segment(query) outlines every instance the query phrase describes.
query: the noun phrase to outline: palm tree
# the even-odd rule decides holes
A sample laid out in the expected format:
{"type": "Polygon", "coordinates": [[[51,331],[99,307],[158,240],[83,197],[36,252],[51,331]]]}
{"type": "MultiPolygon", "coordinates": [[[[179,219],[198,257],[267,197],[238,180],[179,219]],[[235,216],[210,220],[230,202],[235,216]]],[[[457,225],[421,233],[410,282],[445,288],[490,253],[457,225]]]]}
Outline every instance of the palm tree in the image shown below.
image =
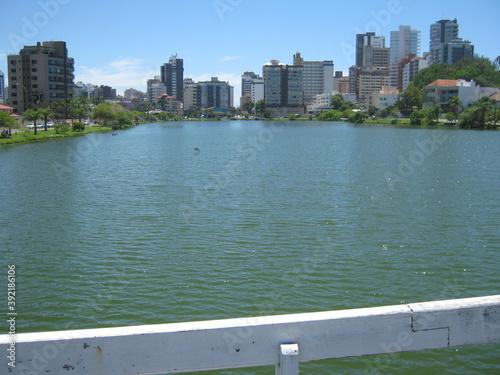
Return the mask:
{"type": "Polygon", "coordinates": [[[430,121],[435,120],[436,122],[437,123],[442,112],[441,105],[440,107],[439,103],[428,109],[427,116],[430,121]]]}
{"type": "Polygon", "coordinates": [[[33,109],[29,109],[25,111],[23,115],[23,121],[33,122],[32,123],[34,124],[34,135],[37,135],[37,131],[36,122],[40,117],[39,112],[33,109]]]}
{"type": "Polygon", "coordinates": [[[473,112],[476,118],[478,119],[479,127],[484,128],[484,127],[488,128],[487,123],[486,125],[487,119],[487,114],[488,114],[490,110],[490,106],[496,102],[487,96],[484,96],[481,98],[473,104],[474,108],[473,112]]]}
{"type": "Polygon", "coordinates": [[[74,107],[73,110],[73,114],[77,119],[78,117],[79,122],[82,122],[82,118],[87,118],[91,110],[91,100],[83,96],[81,96],[77,98],[72,100],[72,103],[74,107]]]}
{"type": "Polygon", "coordinates": [[[459,111],[464,108],[461,99],[457,96],[455,96],[450,99],[447,104],[449,109],[450,109],[453,114],[454,119],[457,120],[459,111]]]}
{"type": "Polygon", "coordinates": [[[47,122],[51,119],[54,114],[54,112],[49,108],[38,109],[38,115],[44,123],[45,132],[46,131],[48,130],[47,126],[47,122]]]}

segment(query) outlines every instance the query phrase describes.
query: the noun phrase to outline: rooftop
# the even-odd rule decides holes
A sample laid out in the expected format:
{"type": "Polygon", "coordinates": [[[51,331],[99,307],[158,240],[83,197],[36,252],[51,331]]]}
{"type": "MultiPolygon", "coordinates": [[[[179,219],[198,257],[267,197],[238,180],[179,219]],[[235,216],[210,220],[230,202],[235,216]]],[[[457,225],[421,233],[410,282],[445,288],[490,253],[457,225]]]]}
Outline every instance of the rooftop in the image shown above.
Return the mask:
{"type": "Polygon", "coordinates": [[[456,80],[444,79],[439,79],[427,85],[427,87],[432,86],[458,86],[458,84],[460,81],[464,81],[461,79],[456,80]]]}

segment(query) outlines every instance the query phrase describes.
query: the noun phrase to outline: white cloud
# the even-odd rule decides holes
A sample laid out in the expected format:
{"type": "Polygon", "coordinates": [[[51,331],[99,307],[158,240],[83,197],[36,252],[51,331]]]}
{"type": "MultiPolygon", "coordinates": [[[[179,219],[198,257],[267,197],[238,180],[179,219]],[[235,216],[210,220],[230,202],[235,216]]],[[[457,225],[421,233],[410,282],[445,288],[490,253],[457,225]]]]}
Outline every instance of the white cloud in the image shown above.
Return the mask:
{"type": "Polygon", "coordinates": [[[95,85],[107,85],[117,89],[117,92],[121,93],[128,88],[134,88],[145,91],[146,87],[146,81],[158,74],[154,68],[148,68],[144,60],[131,58],[129,57],[110,62],[104,66],[93,67],[81,66],[77,66],[75,70],[75,82],[80,81],[87,83],[91,83],[95,85]]]}
{"type": "Polygon", "coordinates": [[[227,56],[222,58],[218,61],[222,63],[223,63],[228,61],[240,59],[243,57],[241,56],[227,56]]]}

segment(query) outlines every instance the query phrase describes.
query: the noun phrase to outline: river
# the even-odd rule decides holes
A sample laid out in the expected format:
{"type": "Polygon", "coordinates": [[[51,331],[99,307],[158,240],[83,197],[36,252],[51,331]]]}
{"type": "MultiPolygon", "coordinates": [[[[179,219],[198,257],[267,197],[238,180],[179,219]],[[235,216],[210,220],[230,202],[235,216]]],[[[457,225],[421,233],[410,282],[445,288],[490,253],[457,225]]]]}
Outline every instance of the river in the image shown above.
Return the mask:
{"type": "MultiPolygon", "coordinates": [[[[400,128],[387,126],[315,122],[206,121],[145,124],[128,130],[24,145],[0,147],[0,232],[2,265],[16,264],[18,283],[17,306],[20,315],[16,331],[25,332],[150,324],[345,309],[499,294],[500,210],[500,132],[447,129],[400,128]]],[[[500,374],[499,344],[484,344],[439,350],[325,361],[301,365],[302,374],[500,374]]],[[[274,374],[273,368],[209,372],[215,374],[274,374]]]]}

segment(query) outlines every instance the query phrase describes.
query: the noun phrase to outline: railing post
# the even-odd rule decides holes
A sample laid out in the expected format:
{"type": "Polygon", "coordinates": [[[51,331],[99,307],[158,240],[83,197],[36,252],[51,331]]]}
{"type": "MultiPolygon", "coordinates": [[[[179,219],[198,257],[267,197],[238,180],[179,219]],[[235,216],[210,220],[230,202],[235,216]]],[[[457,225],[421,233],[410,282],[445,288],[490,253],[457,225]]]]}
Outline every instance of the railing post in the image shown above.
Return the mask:
{"type": "Polygon", "coordinates": [[[280,344],[280,356],[279,363],[276,367],[276,375],[299,375],[299,349],[297,344],[280,344]]]}

